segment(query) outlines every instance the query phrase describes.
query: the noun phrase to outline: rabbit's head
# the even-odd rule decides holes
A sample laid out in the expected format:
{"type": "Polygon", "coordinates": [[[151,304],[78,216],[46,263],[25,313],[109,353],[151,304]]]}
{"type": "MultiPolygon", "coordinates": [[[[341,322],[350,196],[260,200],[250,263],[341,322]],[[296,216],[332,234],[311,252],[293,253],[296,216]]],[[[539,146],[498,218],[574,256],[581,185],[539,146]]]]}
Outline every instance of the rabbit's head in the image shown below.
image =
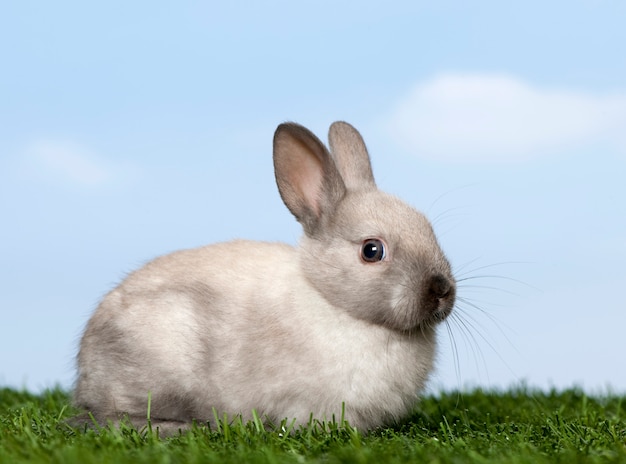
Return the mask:
{"type": "Polygon", "coordinates": [[[446,318],[454,306],[456,287],[449,263],[439,245],[429,221],[420,213],[400,200],[377,189],[366,147],[359,133],[346,122],[335,122],[329,130],[330,152],[316,136],[302,126],[290,123],[278,126],[274,139],[274,161],[277,184],[283,201],[302,225],[305,233],[300,245],[301,266],[306,279],[329,303],[356,318],[403,332],[425,331],[446,318]]]}

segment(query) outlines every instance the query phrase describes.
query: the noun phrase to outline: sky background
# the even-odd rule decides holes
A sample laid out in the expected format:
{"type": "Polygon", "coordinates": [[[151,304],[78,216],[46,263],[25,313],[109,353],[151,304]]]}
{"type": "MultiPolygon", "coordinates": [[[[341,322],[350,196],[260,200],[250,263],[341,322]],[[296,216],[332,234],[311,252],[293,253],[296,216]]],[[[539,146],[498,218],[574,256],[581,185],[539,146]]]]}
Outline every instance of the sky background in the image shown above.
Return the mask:
{"type": "Polygon", "coordinates": [[[522,383],[541,388],[581,386],[590,391],[626,391],[626,302],[626,181],[626,3],[618,0],[500,2],[336,1],[192,2],[61,2],[3,2],[0,12],[0,384],[37,390],[58,385],[69,388],[74,378],[74,358],[83,327],[102,296],[131,271],[153,257],[179,249],[237,238],[297,242],[301,229],[280,200],[273,177],[271,143],[275,127],[283,121],[299,121],[325,140],[330,122],[345,119],[360,130],[368,144],[378,185],[427,213],[460,280],[459,295],[466,300],[440,332],[441,352],[430,388],[505,387],[522,383]]]}

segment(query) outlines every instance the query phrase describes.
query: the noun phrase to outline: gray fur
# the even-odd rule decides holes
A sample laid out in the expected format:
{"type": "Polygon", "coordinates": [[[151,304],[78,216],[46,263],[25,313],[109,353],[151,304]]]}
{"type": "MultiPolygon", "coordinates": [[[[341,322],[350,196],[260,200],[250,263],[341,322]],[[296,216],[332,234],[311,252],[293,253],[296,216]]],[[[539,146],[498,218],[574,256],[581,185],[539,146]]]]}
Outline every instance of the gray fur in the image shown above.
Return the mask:
{"type": "Polygon", "coordinates": [[[455,302],[455,283],[449,265],[426,218],[408,205],[376,188],[364,142],[358,132],[346,122],[336,122],[330,128],[331,153],[310,131],[296,124],[280,124],[274,136],[274,159],[277,183],[284,202],[303,227],[305,233],[298,247],[274,243],[236,241],[176,252],[156,259],[128,276],[118,287],[106,295],[86,326],[78,356],[78,375],[74,397],[75,405],[92,413],[99,422],[116,421],[125,414],[135,425],[144,425],[150,393],[152,423],[168,434],[185,427],[193,420],[210,421],[214,411],[250,418],[253,409],[277,422],[285,418],[306,424],[311,414],[320,419],[338,418],[344,401],[347,421],[360,429],[371,429],[400,419],[412,410],[433,367],[436,324],[448,316],[455,302]],[[361,244],[368,238],[381,238],[387,248],[385,260],[368,264],[360,258],[361,244]]]}

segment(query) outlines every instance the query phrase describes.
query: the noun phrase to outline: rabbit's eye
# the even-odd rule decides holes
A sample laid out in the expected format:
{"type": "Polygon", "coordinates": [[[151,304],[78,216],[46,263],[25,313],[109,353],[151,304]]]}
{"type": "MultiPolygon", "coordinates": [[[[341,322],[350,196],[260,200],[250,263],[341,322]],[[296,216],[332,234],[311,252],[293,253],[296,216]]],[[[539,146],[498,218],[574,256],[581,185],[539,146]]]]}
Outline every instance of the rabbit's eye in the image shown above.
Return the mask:
{"type": "Polygon", "coordinates": [[[386,255],[385,247],[381,239],[368,239],[363,242],[361,249],[361,257],[365,262],[370,263],[382,261],[386,255]]]}

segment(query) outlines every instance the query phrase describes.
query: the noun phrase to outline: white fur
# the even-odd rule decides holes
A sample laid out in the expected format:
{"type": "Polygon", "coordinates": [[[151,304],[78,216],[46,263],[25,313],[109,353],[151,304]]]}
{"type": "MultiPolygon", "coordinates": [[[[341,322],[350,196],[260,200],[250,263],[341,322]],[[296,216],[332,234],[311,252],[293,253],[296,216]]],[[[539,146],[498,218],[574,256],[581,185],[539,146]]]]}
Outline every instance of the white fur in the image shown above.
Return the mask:
{"type": "Polygon", "coordinates": [[[145,417],[149,392],[153,422],[169,432],[193,420],[211,420],[214,411],[250,418],[253,409],[277,422],[285,418],[307,423],[311,413],[321,419],[339,418],[343,402],[349,423],[365,430],[400,419],[411,411],[431,371],[435,349],[434,325],[449,313],[454,303],[454,284],[448,264],[426,219],[418,212],[376,189],[365,147],[357,131],[343,122],[331,126],[331,154],[308,130],[293,124],[278,127],[274,149],[277,180],[284,202],[305,228],[305,236],[297,249],[283,244],[242,241],[218,244],[159,257],[131,275],[105,297],[87,325],[78,358],[79,373],[75,395],[76,404],[91,411],[101,422],[127,414],[135,423],[145,417]],[[385,260],[366,264],[360,257],[361,242],[370,237],[383,237],[388,250],[385,260]]]}

